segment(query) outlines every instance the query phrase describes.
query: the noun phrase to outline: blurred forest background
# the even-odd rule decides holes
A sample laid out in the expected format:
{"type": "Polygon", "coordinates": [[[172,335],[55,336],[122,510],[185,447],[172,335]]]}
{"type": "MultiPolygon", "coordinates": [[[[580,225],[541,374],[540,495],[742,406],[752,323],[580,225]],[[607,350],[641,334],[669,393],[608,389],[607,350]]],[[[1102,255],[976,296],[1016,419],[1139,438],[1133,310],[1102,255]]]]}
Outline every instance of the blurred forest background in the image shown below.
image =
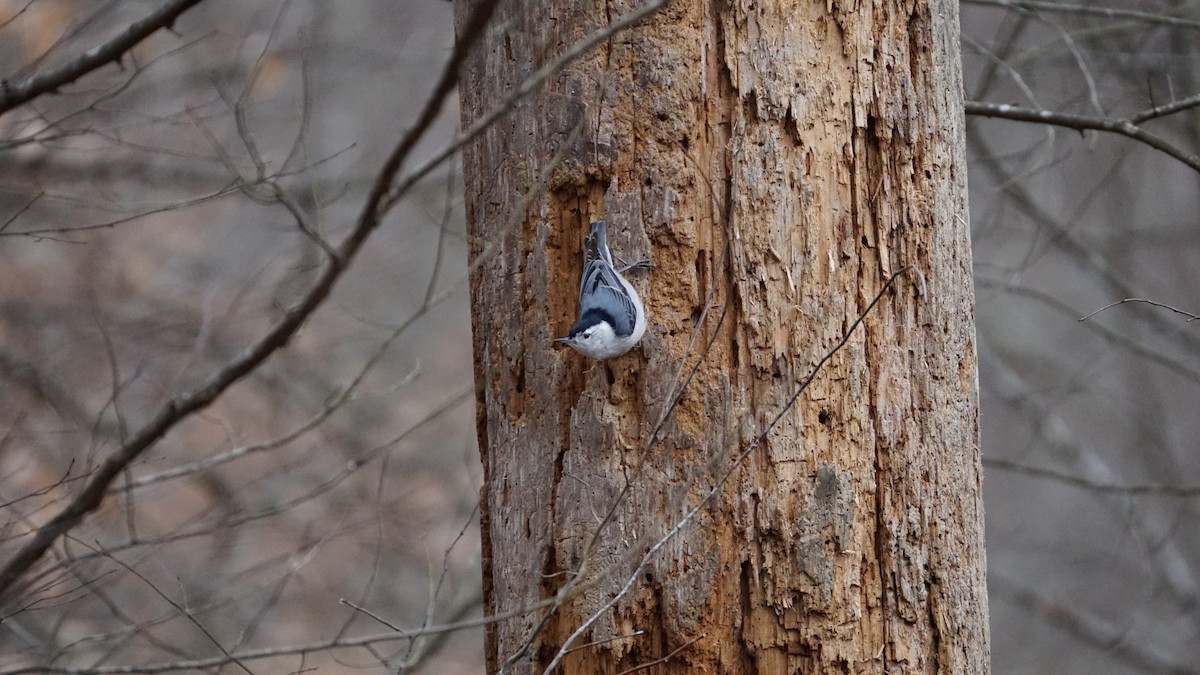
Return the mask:
{"type": "MultiPolygon", "coordinates": [[[[439,0],[234,2],[207,0],[137,45],[125,58],[0,115],[0,566],[65,505],[103,461],[172,396],[202,383],[265,333],[313,282],[323,261],[322,241],[338,242],[354,224],[383,161],[417,116],[453,45],[450,4],[439,0]]],[[[481,474],[476,448],[460,171],[456,159],[443,164],[397,203],[328,299],[287,346],[151,448],[117,479],[102,509],[52,548],[50,556],[0,601],[0,673],[166,671],[239,663],[256,672],[482,671],[482,629],[475,627],[406,641],[393,629],[478,619],[481,600],[476,502],[481,474]]],[[[1193,159],[1193,166],[1129,137],[972,115],[967,136],[976,278],[993,659],[997,673],[1200,672],[1200,414],[1200,326],[1168,308],[1131,302],[1079,319],[1119,299],[1144,298],[1200,314],[1200,99],[1140,123],[1193,159]]],[[[1195,0],[1074,4],[972,0],[961,7],[967,99],[1115,120],[1200,94],[1200,5],[1195,0]]],[[[163,4],[148,1],[0,0],[0,70],[5,86],[78,60],[163,4]]],[[[453,99],[409,160],[414,165],[446,146],[457,129],[453,99]]]]}

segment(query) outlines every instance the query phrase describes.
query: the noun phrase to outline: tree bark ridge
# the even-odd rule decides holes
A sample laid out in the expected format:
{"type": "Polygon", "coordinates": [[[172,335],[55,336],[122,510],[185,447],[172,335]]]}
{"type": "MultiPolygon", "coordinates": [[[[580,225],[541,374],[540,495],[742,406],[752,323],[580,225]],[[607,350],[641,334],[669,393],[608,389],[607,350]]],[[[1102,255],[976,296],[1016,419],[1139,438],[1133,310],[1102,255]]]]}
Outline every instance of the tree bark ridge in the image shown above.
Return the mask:
{"type": "MultiPolygon", "coordinates": [[[[676,3],[574,65],[465,152],[469,223],[478,242],[502,242],[472,280],[481,449],[485,468],[485,574],[491,611],[509,610],[571,589],[580,572],[612,572],[565,603],[542,626],[540,614],[494,626],[487,647],[493,670],[529,643],[528,658],[513,661],[516,672],[540,672],[579,626],[592,620],[589,632],[563,660],[566,672],[616,672],[663,658],[662,672],[986,672],[988,661],[971,280],[955,4],[880,2],[830,10],[822,3],[676,3]],[[614,251],[628,260],[651,258],[656,269],[634,280],[652,313],[646,339],[629,355],[597,363],[550,345],[573,322],[582,243],[588,222],[607,218],[614,251]],[[633,562],[717,485],[721,475],[776,414],[818,361],[839,341],[893,272],[913,263],[929,276],[928,303],[912,285],[899,284],[826,366],[770,436],[696,518],[642,569],[633,562]],[[555,153],[561,156],[542,197],[514,214],[519,195],[555,153]],[[593,617],[636,572],[638,583],[609,610],[593,617]],[[676,403],[673,384],[699,363],[676,403]]],[[[462,91],[464,121],[605,18],[561,1],[501,7],[501,29],[473,56],[462,91]]]]}

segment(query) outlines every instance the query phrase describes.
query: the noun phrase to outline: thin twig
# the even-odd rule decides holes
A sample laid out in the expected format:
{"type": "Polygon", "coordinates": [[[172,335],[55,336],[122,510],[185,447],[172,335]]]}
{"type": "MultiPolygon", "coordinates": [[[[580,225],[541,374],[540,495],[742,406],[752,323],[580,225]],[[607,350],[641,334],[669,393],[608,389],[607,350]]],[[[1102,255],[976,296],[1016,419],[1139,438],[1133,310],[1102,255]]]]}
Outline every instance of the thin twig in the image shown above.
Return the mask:
{"type": "Polygon", "coordinates": [[[1052,469],[1038,467],[1003,459],[984,457],[983,462],[986,467],[1053,481],[1082,488],[1091,491],[1109,494],[1161,496],[1179,498],[1194,498],[1200,496],[1200,486],[1195,486],[1164,484],[1127,484],[1101,483],[1079,476],[1052,469]]]}
{"type": "Polygon", "coordinates": [[[7,83],[0,91],[0,115],[5,113],[44,94],[52,92],[107,64],[119,62],[125,53],[150,35],[164,28],[170,28],[179,16],[204,0],[173,0],[162,5],[142,19],[131,24],[117,36],[103,44],[88,50],[78,57],[58,67],[41,72],[15,84],[7,83]]]}
{"type": "Polygon", "coordinates": [[[372,611],[344,598],[340,598],[339,603],[350,607],[356,611],[361,613],[367,616],[386,627],[397,632],[402,632],[401,628],[389,622],[372,611]]]}
{"type": "Polygon", "coordinates": [[[1128,120],[1138,125],[1142,122],[1198,107],[1200,107],[1200,93],[1192,96],[1177,100],[1169,103],[1154,107],[1129,117],[1128,120]]]}
{"type": "Polygon", "coordinates": [[[433,123],[458,81],[460,68],[470,47],[482,34],[497,3],[493,0],[478,5],[467,23],[438,83],[414,125],[393,151],[379,174],[353,230],[338,246],[336,257],[329,260],[305,295],[283,315],[260,340],[242,352],[197,388],[172,398],[118,450],[108,456],[82,490],[65,509],[35,532],[32,537],[0,570],[0,596],[9,590],[22,574],[39,561],[58,537],[76,527],[85,516],[99,507],[111,483],[124,469],[183,419],[206,407],[232,385],[253,371],[272,354],[284,346],[313,312],[324,302],[367,238],[380,224],[387,211],[387,203],[398,198],[392,188],[405,160],[433,123]]]}
{"type": "MultiPolygon", "coordinates": [[[[112,555],[106,555],[106,557],[123,568],[146,584],[161,598],[191,623],[221,651],[228,661],[237,665],[248,674],[253,675],[252,671],[237,657],[229,653],[217,638],[202,624],[194,617],[192,612],[182,606],[164,592],[154,583],[134,568],[112,555]]],[[[102,545],[97,542],[95,547],[103,552],[102,545]]]]}
{"type": "Polygon", "coordinates": [[[1126,620],[1124,625],[1113,624],[1089,612],[1077,598],[1072,598],[1066,603],[1061,603],[1005,576],[989,571],[988,580],[990,586],[994,584],[1000,587],[1000,596],[1014,602],[1026,610],[1025,616],[1034,617],[1115,658],[1132,666],[1136,672],[1159,673],[1174,675],[1194,675],[1196,668],[1172,662],[1169,655],[1163,651],[1130,639],[1128,623],[1136,620],[1131,618],[1126,620]]]}
{"type": "MultiPolygon", "coordinates": [[[[1200,384],[1200,370],[1186,360],[1173,357],[1161,350],[1152,349],[1135,339],[1107,328],[1102,323],[1087,321],[1084,325],[1098,336],[1152,363],[1163,366],[1173,373],[1182,376],[1195,383],[1200,384]]],[[[978,288],[990,288],[997,289],[1009,294],[1026,297],[1041,303],[1051,310],[1065,317],[1077,318],[1082,313],[1078,309],[1063,302],[1056,296],[1007,281],[999,281],[983,275],[976,275],[976,284],[978,288]]]]}
{"type": "Polygon", "coordinates": [[[1087,320],[1093,316],[1116,306],[1127,303],[1142,303],[1169,310],[1188,317],[1188,322],[1200,319],[1200,316],[1191,313],[1161,302],[1139,298],[1128,298],[1116,301],[1102,307],[1078,319],[1078,321],[1082,322],[1087,320]]]}
{"type": "Polygon", "coordinates": [[[777,413],[737,457],[695,507],[691,509],[673,526],[649,548],[619,590],[593,613],[565,640],[552,660],[543,670],[543,675],[551,674],[569,650],[572,643],[580,637],[607,611],[629,592],[641,576],[642,571],[655,555],[680,533],[724,488],[737,470],[752,453],[759,448],[811,383],[824,365],[847,344],[853,334],[899,277],[905,273],[917,272],[923,280],[923,275],[915,265],[906,265],[892,274],[835,345],[823,355],[780,408],[777,413]]]}
{"type": "Polygon", "coordinates": [[[1007,104],[1000,104],[975,101],[966,101],[963,108],[967,115],[971,115],[1050,125],[1081,130],[1105,131],[1122,135],[1147,145],[1176,159],[1194,170],[1200,172],[1200,155],[1190,153],[1164,138],[1144,130],[1129,119],[1090,116],[1021,107],[1007,104]]]}
{"type": "Polygon", "coordinates": [[[652,661],[644,663],[622,671],[617,675],[628,675],[652,667],[652,666],[668,662],[672,658],[679,653],[696,642],[708,636],[706,632],[701,634],[689,640],[670,652],[652,661]]]}
{"type": "MultiPolygon", "coordinates": [[[[1171,9],[1161,12],[1146,12],[1133,10],[1060,3],[1037,0],[962,0],[963,4],[987,5],[1029,11],[1039,11],[1099,16],[1115,19],[1131,19],[1144,22],[1193,29],[1200,29],[1200,21],[1170,16],[1171,9]]],[[[1188,4],[1180,4],[1178,8],[1186,8],[1188,4]]]]}

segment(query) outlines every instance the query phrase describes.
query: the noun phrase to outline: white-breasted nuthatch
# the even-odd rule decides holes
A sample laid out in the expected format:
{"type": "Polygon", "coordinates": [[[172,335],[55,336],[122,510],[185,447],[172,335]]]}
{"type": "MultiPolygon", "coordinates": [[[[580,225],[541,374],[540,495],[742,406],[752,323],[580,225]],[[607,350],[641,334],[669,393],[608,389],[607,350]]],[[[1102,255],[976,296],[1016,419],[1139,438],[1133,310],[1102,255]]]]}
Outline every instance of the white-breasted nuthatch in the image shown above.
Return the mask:
{"type": "Polygon", "coordinates": [[[637,292],[620,273],[634,267],[649,267],[648,262],[639,262],[618,270],[614,267],[607,241],[605,221],[592,222],[588,238],[579,296],[579,321],[571,328],[568,336],[554,341],[568,345],[580,353],[595,359],[606,359],[626,353],[642,338],[647,325],[645,308],[637,292]]]}

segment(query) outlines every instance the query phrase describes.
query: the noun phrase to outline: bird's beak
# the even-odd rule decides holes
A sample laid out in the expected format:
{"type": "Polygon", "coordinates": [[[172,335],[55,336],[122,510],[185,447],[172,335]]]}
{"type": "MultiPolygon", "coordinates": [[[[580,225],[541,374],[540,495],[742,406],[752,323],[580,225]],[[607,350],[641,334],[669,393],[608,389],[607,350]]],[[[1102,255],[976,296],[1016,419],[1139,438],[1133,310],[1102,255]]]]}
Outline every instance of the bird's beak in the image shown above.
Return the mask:
{"type": "Polygon", "coordinates": [[[558,343],[568,344],[571,342],[572,338],[568,337],[564,337],[562,338],[556,338],[553,342],[558,343]]]}

